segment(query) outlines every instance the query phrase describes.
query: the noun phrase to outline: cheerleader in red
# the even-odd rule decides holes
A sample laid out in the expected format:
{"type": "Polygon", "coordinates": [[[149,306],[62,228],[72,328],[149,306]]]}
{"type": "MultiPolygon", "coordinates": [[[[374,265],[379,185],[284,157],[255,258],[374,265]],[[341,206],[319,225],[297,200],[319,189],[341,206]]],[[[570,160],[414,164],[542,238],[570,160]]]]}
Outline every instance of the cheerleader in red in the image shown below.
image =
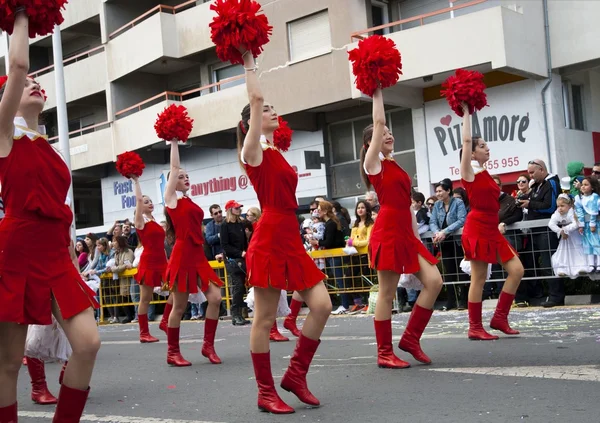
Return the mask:
{"type": "Polygon", "coordinates": [[[272,106],[265,103],[261,92],[252,53],[246,52],[243,56],[246,73],[246,84],[250,103],[242,111],[242,118],[238,126],[237,137],[241,160],[256,192],[263,213],[254,233],[246,257],[249,284],[254,287],[255,296],[254,321],[251,328],[250,347],[258,389],[258,406],[260,410],[278,414],[294,413],[294,409],[283,402],[276,391],[271,371],[269,344],[269,334],[276,317],[281,290],[298,291],[310,309],[288,368],[281,381],[282,388],[293,393],[303,402],[313,406],[321,404],[307,388],[306,374],[320,342],[320,337],[331,311],[331,302],[323,281],[326,277],[316,266],[303,247],[295,212],[298,206],[295,193],[299,177],[280,152],[277,146],[286,147],[277,143],[274,133],[279,127],[278,116],[272,106]]]}
{"type": "Polygon", "coordinates": [[[167,364],[180,367],[192,365],[180,354],[179,339],[181,318],[187,306],[189,294],[198,293],[200,289],[205,295],[208,301],[206,315],[202,355],[206,357],[214,364],[222,363],[214,349],[214,342],[216,330],[218,323],[221,300],[221,287],[223,283],[211,267],[204,253],[203,245],[202,224],[204,216],[203,210],[189,198],[186,194],[190,188],[189,178],[185,170],[180,168],[180,160],[177,140],[171,143],[171,167],[165,192],[165,216],[167,221],[168,231],[175,231],[175,243],[168,263],[166,279],[169,283],[173,298],[173,309],[169,317],[167,332],[168,340],[168,347],[167,364]],[[177,192],[183,193],[183,198],[177,199],[177,192]]]}
{"type": "Polygon", "coordinates": [[[392,346],[392,327],[391,320],[392,306],[401,274],[415,274],[424,286],[413,309],[405,331],[399,343],[399,348],[413,355],[416,360],[426,364],[432,363],[430,359],[420,348],[420,338],[431,317],[435,301],[442,287],[442,279],[436,265],[437,261],[420,241],[415,216],[411,209],[411,178],[393,159],[394,138],[386,125],[382,90],[377,88],[373,96],[373,125],[369,125],[363,132],[363,147],[361,151],[361,172],[368,188],[373,186],[379,199],[381,208],[373,228],[369,242],[369,251],[370,265],[378,271],[379,289],[374,322],[378,352],[378,366],[384,368],[405,368],[411,365],[400,359],[394,354],[392,346]]]}
{"type": "Polygon", "coordinates": [[[63,328],[73,351],[60,391],[54,422],[78,422],[87,400],[90,381],[100,341],[92,308],[97,305],[93,293],[82,280],[70,237],[73,214],[66,201],[71,179],[69,170],[59,153],[48,143],[44,127],[38,127],[38,120],[44,106],[44,95],[38,83],[27,77],[29,62],[28,17],[22,9],[17,12],[9,53],[10,73],[0,83],[0,180],[5,208],[5,216],[0,225],[0,340],[0,422],[17,422],[16,392],[18,375],[23,355],[28,325],[52,325],[52,313],[63,328]],[[44,236],[44,243],[31,243],[40,236],[44,236]]]}
{"type": "MultiPolygon", "coordinates": [[[[147,314],[154,288],[162,286],[165,279],[167,264],[166,254],[164,248],[165,232],[161,226],[157,223],[152,215],[154,208],[152,200],[148,196],[142,195],[138,177],[132,176],[135,185],[136,205],[134,222],[140,243],[143,245],[143,249],[135,278],[141,288],[138,310],[138,319],[141,343],[151,343],[158,342],[158,339],[150,335],[147,314]]],[[[172,296],[170,296],[166,304],[172,303],[172,296]]]]}
{"type": "Polygon", "coordinates": [[[498,218],[500,189],[484,166],[490,157],[488,144],[481,137],[471,137],[469,107],[463,106],[464,113],[461,158],[461,179],[469,197],[471,210],[467,217],[462,236],[462,243],[466,260],[471,262],[471,281],[468,301],[469,325],[468,338],[474,340],[494,340],[499,338],[485,331],[482,324],[482,294],[489,263],[500,263],[508,275],[499,299],[495,313],[490,323],[490,327],[510,335],[520,334],[517,330],[510,328],[507,318],[517,290],[524,273],[523,267],[515,251],[500,231],[498,218]]]}

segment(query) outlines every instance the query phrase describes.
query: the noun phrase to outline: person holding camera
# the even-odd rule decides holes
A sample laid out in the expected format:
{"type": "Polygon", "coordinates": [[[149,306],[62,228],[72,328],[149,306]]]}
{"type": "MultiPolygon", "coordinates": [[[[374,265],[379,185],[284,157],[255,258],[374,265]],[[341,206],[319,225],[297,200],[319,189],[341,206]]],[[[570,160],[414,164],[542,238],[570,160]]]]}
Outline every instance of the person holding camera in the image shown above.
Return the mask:
{"type": "Polygon", "coordinates": [[[232,299],[231,309],[233,325],[245,325],[251,322],[242,317],[242,309],[244,305],[246,266],[245,259],[248,242],[243,221],[241,217],[241,209],[243,206],[234,200],[230,200],[225,204],[226,218],[220,228],[220,239],[225,257],[225,263],[227,272],[230,278],[231,285],[232,299]]]}

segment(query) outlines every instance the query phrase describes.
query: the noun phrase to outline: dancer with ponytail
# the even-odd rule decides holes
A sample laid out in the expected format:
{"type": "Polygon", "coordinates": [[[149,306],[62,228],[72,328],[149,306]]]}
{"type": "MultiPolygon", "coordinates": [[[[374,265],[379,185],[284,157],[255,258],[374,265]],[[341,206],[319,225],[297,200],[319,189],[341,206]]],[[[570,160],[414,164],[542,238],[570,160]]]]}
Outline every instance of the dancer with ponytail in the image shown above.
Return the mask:
{"type": "Polygon", "coordinates": [[[392,346],[392,326],[391,322],[392,306],[401,274],[414,274],[424,286],[413,309],[405,331],[399,343],[399,348],[413,355],[416,360],[426,364],[432,363],[430,359],[420,348],[420,338],[431,317],[435,301],[442,287],[442,279],[436,265],[437,261],[420,241],[415,216],[411,208],[411,178],[394,160],[392,155],[395,139],[386,124],[382,90],[378,87],[373,94],[373,123],[363,130],[363,147],[361,151],[361,172],[367,188],[374,188],[380,203],[380,211],[373,227],[369,244],[370,266],[378,271],[379,291],[376,305],[374,322],[378,354],[377,363],[380,368],[408,368],[410,364],[400,359],[394,354],[392,346]]]}
{"type": "Polygon", "coordinates": [[[263,213],[254,233],[247,254],[248,283],[254,287],[255,307],[250,339],[251,354],[258,387],[258,406],[260,410],[278,414],[294,413],[294,409],[282,401],[275,388],[270,364],[269,334],[276,317],[281,290],[297,291],[310,309],[288,368],[281,381],[282,388],[295,394],[302,402],[314,406],[320,405],[319,400],[308,390],[306,376],[312,359],[319,345],[322,332],[331,311],[331,302],[323,281],[325,276],[306,253],[297,230],[298,226],[295,212],[298,206],[295,194],[299,177],[280,152],[287,150],[291,141],[291,131],[279,123],[280,119],[272,106],[264,102],[252,53],[241,48],[246,76],[246,85],[250,102],[242,111],[237,133],[240,158],[255,190],[263,213]],[[285,132],[288,136],[280,136],[285,132]]]}
{"type": "Polygon", "coordinates": [[[184,359],[180,351],[179,343],[181,318],[187,306],[189,295],[203,291],[208,301],[205,323],[203,345],[201,353],[214,364],[220,364],[221,360],[214,350],[214,341],[218,323],[221,300],[221,287],[223,283],[210,266],[204,253],[203,244],[202,224],[204,216],[204,211],[187,196],[190,186],[188,174],[180,166],[179,148],[177,140],[171,141],[170,170],[164,196],[165,202],[165,215],[169,232],[174,232],[175,242],[168,264],[166,277],[173,297],[173,309],[169,316],[167,329],[168,343],[167,363],[176,367],[191,366],[190,362],[184,359]],[[183,193],[182,198],[177,199],[177,192],[183,193]]]}
{"type": "MultiPolygon", "coordinates": [[[[54,417],[54,422],[78,422],[84,409],[89,391],[89,385],[100,341],[93,311],[98,305],[94,299],[95,293],[86,286],[79,273],[79,267],[70,237],[73,214],[66,200],[71,182],[70,172],[62,157],[48,142],[44,127],[37,125],[45,103],[44,92],[38,83],[27,76],[29,68],[29,31],[34,29],[34,22],[30,22],[25,6],[14,11],[14,28],[10,41],[8,78],[0,78],[0,179],[6,215],[0,224],[0,299],[2,304],[0,314],[0,423],[17,422],[17,380],[23,356],[28,325],[51,325],[53,315],[64,330],[73,351],[65,372],[54,417]],[[45,242],[32,244],[30,240],[39,238],[42,233],[45,242]]],[[[10,5],[4,4],[0,13],[5,14],[10,5]]]]}
{"type": "Polygon", "coordinates": [[[469,323],[468,338],[472,340],[494,340],[499,338],[485,331],[482,324],[482,294],[487,275],[488,264],[500,263],[508,275],[499,298],[495,313],[490,323],[490,327],[510,335],[515,335],[520,333],[510,327],[507,318],[517,290],[524,274],[524,270],[515,250],[500,232],[498,218],[500,189],[484,166],[490,157],[489,148],[485,140],[480,137],[472,137],[469,106],[463,103],[463,125],[461,159],[461,177],[470,201],[471,210],[467,217],[462,236],[462,244],[466,260],[471,262],[471,280],[468,297],[468,305],[469,323]]]}
{"type": "MultiPolygon", "coordinates": [[[[134,182],[136,202],[136,206],[134,222],[140,243],[143,245],[143,251],[141,255],[137,273],[134,278],[140,286],[140,300],[138,308],[138,320],[141,343],[151,343],[158,342],[158,339],[150,335],[148,319],[148,309],[153,296],[154,288],[162,286],[165,279],[167,264],[166,254],[164,249],[165,231],[155,220],[152,214],[154,207],[151,199],[142,193],[138,176],[131,176],[134,182]]],[[[168,301],[172,301],[172,295],[170,295],[168,301]]],[[[169,304],[167,303],[164,315],[169,304]]]]}

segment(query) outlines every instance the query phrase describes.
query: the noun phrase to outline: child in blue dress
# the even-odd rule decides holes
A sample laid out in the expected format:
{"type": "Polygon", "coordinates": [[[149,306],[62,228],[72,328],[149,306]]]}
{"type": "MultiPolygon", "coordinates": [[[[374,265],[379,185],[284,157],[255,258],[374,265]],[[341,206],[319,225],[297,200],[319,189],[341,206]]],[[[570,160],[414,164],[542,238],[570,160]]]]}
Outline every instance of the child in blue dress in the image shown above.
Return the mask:
{"type": "Polygon", "coordinates": [[[586,257],[589,266],[593,267],[597,273],[600,269],[600,262],[598,258],[600,255],[600,237],[597,230],[597,222],[599,211],[599,204],[600,198],[598,194],[599,188],[599,183],[595,178],[585,177],[581,183],[580,190],[580,194],[575,197],[575,212],[578,220],[579,232],[583,237],[583,251],[586,257]]]}

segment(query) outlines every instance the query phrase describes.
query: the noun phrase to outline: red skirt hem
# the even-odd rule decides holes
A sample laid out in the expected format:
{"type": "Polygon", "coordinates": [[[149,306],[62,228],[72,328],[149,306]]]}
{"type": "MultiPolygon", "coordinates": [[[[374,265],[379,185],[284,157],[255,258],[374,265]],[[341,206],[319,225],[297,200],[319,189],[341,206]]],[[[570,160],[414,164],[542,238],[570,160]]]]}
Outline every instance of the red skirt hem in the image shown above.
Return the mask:
{"type": "Polygon", "coordinates": [[[202,263],[192,268],[177,269],[167,270],[167,274],[166,277],[169,282],[169,291],[186,292],[192,294],[200,292],[198,291],[206,292],[209,288],[209,283],[211,283],[218,287],[225,285],[222,281],[206,261],[206,263],[202,263]],[[199,287],[198,282],[200,282],[200,290],[199,287]]]}
{"type": "Polygon", "coordinates": [[[381,242],[371,241],[368,248],[369,256],[369,263],[370,267],[379,271],[392,271],[398,274],[413,274],[420,271],[418,256],[422,257],[432,265],[436,265],[438,261],[427,249],[422,243],[415,238],[415,242],[402,242],[399,240],[393,244],[384,244],[381,242]]]}
{"type": "Polygon", "coordinates": [[[500,264],[505,263],[515,257],[518,257],[518,254],[509,242],[498,232],[501,238],[491,239],[487,239],[484,237],[473,236],[463,233],[462,240],[464,255],[466,261],[480,261],[492,264],[498,263],[498,258],[500,258],[500,264]]]}
{"type": "Polygon", "coordinates": [[[257,251],[252,254],[249,252],[247,257],[248,277],[248,285],[260,288],[274,288],[289,291],[302,291],[313,287],[328,277],[319,270],[310,256],[304,252],[302,256],[298,257],[294,260],[287,260],[267,254],[261,254],[257,251]]]}
{"type": "Polygon", "coordinates": [[[166,270],[166,266],[165,269],[161,270],[146,269],[142,268],[138,268],[138,273],[133,277],[139,285],[144,285],[154,287],[160,287],[163,285],[163,281],[167,280],[165,276],[166,270]]]}

